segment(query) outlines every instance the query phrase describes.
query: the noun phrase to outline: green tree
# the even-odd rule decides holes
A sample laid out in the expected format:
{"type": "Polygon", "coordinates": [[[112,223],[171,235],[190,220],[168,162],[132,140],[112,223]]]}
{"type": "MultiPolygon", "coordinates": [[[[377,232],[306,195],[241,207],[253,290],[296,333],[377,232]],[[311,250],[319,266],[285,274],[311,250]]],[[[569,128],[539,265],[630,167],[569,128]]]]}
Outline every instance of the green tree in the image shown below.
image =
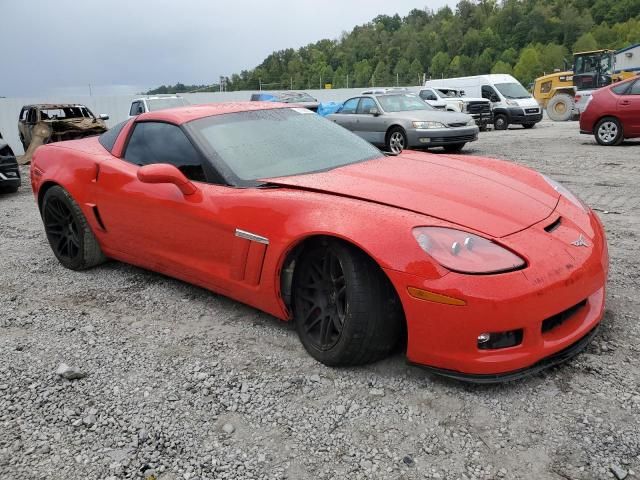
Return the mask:
{"type": "Polygon", "coordinates": [[[520,81],[522,83],[526,85],[530,83],[542,72],[542,68],[538,53],[535,48],[530,46],[523,49],[520,55],[519,59],[514,68],[514,74],[520,81]]]}
{"type": "Polygon", "coordinates": [[[589,51],[598,49],[597,42],[594,37],[592,33],[585,33],[579,37],[573,45],[573,52],[578,52],[589,51]]]}
{"type": "Polygon", "coordinates": [[[495,64],[491,70],[492,75],[493,74],[513,74],[513,69],[510,64],[507,63],[500,60],[495,63],[495,64]]]}
{"type": "Polygon", "coordinates": [[[449,70],[449,66],[451,62],[451,58],[449,56],[446,52],[439,52],[433,57],[429,74],[433,78],[438,78],[443,77],[447,75],[449,70]]]}

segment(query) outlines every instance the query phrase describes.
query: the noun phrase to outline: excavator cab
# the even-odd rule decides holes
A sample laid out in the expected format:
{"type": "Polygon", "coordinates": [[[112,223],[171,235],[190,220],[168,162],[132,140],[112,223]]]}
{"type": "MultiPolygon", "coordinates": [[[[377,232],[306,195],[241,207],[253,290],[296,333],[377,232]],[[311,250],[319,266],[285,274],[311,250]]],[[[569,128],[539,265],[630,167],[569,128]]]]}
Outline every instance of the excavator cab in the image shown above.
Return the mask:
{"type": "Polygon", "coordinates": [[[598,51],[583,52],[574,54],[573,79],[573,84],[577,91],[584,90],[593,90],[611,84],[614,67],[614,50],[596,50],[598,51]]]}

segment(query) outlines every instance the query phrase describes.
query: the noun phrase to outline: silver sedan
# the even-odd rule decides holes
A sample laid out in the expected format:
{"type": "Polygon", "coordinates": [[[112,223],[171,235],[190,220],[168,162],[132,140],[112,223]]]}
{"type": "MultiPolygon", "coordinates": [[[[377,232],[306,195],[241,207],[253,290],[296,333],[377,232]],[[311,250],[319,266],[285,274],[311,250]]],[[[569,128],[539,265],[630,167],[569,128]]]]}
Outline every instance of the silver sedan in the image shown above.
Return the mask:
{"type": "Polygon", "coordinates": [[[347,100],[338,112],[326,117],[360,136],[374,145],[380,146],[393,153],[400,153],[404,148],[423,149],[434,147],[442,147],[448,152],[459,152],[466,143],[477,140],[479,130],[473,118],[469,115],[461,113],[437,111],[413,93],[397,93],[365,94],[347,100]]]}

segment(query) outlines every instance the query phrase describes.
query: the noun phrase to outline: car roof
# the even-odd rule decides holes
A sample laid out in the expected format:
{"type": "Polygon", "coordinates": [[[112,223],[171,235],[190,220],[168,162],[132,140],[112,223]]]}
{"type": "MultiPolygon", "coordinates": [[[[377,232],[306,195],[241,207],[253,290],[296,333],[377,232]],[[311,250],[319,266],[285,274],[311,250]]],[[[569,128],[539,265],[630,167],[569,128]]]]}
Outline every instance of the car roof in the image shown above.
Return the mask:
{"type": "Polygon", "coordinates": [[[186,98],[178,95],[164,95],[156,96],[158,95],[154,96],[150,96],[140,97],[133,100],[133,101],[150,100],[171,99],[182,99],[186,98]]]}
{"type": "Polygon", "coordinates": [[[136,122],[143,121],[163,121],[180,125],[194,120],[207,117],[247,111],[266,110],[286,108],[295,108],[290,104],[280,103],[276,102],[246,101],[244,102],[231,102],[184,106],[170,109],[144,113],[136,117],[136,122]]]}
{"type": "Polygon", "coordinates": [[[56,109],[72,107],[85,107],[86,109],[86,106],[82,104],[32,104],[28,105],[24,105],[22,108],[31,108],[33,107],[43,109],[56,109]]]}

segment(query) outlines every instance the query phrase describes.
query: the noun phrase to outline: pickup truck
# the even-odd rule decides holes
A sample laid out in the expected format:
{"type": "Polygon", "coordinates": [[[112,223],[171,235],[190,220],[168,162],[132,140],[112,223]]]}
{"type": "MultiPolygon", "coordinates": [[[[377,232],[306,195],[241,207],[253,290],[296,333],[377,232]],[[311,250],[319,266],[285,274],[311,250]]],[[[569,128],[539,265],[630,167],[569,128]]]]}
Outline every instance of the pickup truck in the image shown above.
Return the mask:
{"type": "Polygon", "coordinates": [[[435,108],[464,113],[471,115],[482,130],[486,129],[487,125],[493,123],[493,117],[490,100],[480,98],[466,98],[463,91],[451,88],[440,88],[424,87],[419,92],[420,97],[435,108]]]}
{"type": "Polygon", "coordinates": [[[150,96],[136,99],[132,101],[129,113],[129,119],[143,113],[172,108],[185,106],[190,104],[184,97],[176,96],[150,96]]]}

